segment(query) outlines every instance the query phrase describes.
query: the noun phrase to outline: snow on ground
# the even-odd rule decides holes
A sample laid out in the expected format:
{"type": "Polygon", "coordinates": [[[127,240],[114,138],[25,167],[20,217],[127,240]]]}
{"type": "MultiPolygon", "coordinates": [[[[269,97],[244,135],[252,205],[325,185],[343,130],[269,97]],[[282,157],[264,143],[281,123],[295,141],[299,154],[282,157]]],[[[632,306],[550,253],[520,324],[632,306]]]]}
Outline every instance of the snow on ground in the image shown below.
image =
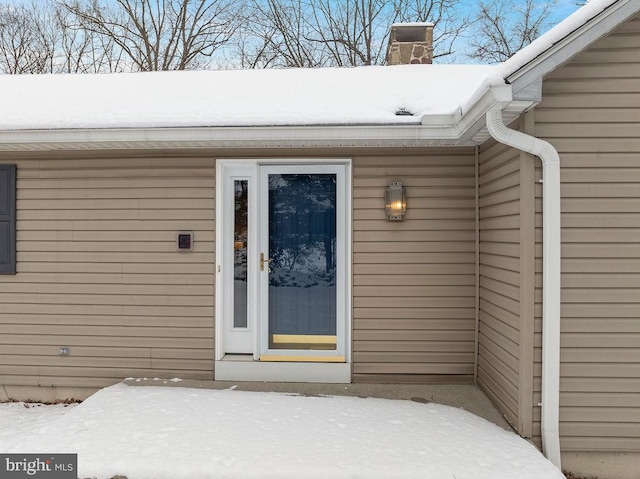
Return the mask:
{"type": "Polygon", "coordinates": [[[101,390],[74,409],[51,408],[51,413],[28,417],[33,411],[14,405],[0,405],[0,448],[2,452],[78,453],[79,477],[109,478],[119,473],[133,479],[229,478],[328,479],[352,478],[509,479],[563,479],[563,475],[530,444],[516,435],[463,410],[441,405],[382,399],[343,397],[308,397],[278,393],[119,385],[101,390]]]}
{"type": "Polygon", "coordinates": [[[0,452],[4,452],[4,449],[18,438],[22,437],[28,432],[36,430],[51,421],[53,421],[70,412],[78,404],[59,404],[53,405],[35,404],[18,402],[0,404],[0,452]]]}

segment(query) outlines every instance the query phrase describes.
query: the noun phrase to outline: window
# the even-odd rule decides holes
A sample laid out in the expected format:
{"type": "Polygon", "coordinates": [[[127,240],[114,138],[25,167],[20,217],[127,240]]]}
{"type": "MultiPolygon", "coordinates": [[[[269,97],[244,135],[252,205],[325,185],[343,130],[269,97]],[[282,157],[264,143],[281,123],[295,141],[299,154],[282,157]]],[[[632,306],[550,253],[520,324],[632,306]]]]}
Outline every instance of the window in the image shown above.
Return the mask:
{"type": "Polygon", "coordinates": [[[0,165],[0,274],[16,274],[16,165],[0,165]]]}

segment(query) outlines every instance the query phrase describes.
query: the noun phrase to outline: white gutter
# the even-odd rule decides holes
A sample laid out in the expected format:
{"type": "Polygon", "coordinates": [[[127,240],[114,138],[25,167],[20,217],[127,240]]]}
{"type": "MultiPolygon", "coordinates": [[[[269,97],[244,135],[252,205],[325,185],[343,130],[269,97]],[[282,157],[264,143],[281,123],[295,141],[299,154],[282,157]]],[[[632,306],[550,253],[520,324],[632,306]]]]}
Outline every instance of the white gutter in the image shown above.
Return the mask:
{"type": "Polygon", "coordinates": [[[504,126],[501,107],[497,106],[486,112],[486,122],[489,133],[498,142],[539,157],[543,166],[543,317],[542,340],[542,413],[541,422],[543,453],[552,463],[561,469],[561,460],[559,434],[559,381],[560,359],[560,263],[561,259],[560,214],[560,159],[558,153],[552,145],[545,141],[504,126]]]}
{"type": "Polygon", "coordinates": [[[414,124],[357,125],[277,126],[159,128],[122,128],[39,130],[16,130],[0,131],[0,151],[74,150],[118,148],[122,149],[227,148],[362,147],[421,147],[445,144],[457,144],[461,141],[457,130],[452,124],[424,126],[419,123],[420,119],[416,118],[414,124]]]}

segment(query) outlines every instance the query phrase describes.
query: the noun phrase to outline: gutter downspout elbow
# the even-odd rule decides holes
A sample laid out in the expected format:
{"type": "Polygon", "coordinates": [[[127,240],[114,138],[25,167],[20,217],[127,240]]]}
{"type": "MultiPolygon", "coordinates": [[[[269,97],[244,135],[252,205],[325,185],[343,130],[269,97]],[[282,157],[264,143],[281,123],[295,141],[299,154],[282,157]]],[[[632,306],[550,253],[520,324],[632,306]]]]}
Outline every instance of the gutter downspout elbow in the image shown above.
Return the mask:
{"type": "Polygon", "coordinates": [[[497,106],[486,113],[486,122],[489,133],[498,142],[537,156],[541,159],[543,168],[543,303],[542,354],[542,406],[541,425],[543,454],[561,470],[561,459],[559,433],[559,388],[560,366],[560,307],[561,275],[560,182],[560,161],[558,153],[552,145],[541,139],[508,128],[503,122],[501,108],[497,106]]]}

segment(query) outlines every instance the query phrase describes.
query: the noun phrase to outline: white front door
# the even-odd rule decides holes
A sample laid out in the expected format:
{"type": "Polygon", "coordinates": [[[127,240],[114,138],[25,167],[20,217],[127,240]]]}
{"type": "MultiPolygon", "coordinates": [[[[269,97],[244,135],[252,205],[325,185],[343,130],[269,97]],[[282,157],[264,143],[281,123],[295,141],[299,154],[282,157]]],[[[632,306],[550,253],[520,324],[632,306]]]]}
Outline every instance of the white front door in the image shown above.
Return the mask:
{"type": "Polygon", "coordinates": [[[265,162],[223,161],[218,164],[218,186],[222,188],[218,211],[219,265],[217,290],[222,296],[217,303],[218,324],[224,325],[218,345],[223,349],[216,355],[219,359],[225,354],[251,354],[255,360],[271,362],[344,362],[346,358],[348,302],[347,271],[347,166],[343,164],[276,164],[265,162]]]}

